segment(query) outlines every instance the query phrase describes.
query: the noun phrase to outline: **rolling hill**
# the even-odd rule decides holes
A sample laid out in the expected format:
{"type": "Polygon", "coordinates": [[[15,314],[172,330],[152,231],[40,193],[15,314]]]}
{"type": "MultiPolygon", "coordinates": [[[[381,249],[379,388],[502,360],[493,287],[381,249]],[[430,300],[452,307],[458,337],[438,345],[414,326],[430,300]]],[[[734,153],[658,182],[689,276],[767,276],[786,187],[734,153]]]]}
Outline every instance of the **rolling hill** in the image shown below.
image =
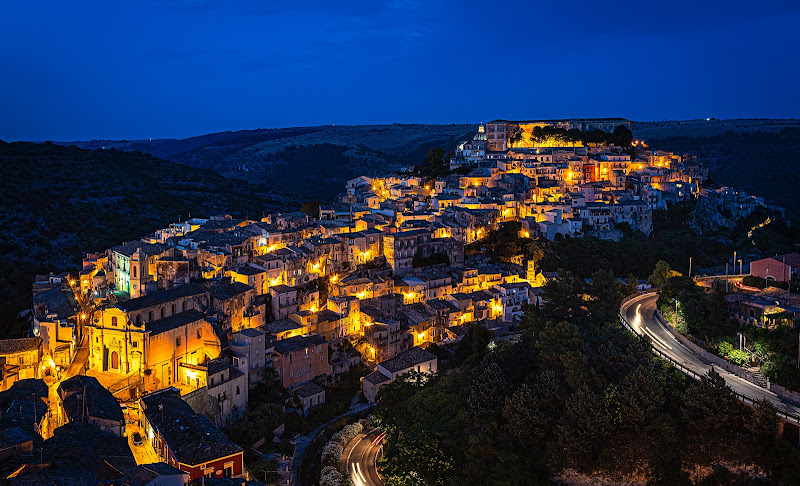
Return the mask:
{"type": "Polygon", "coordinates": [[[342,190],[346,181],[360,175],[382,175],[421,163],[430,148],[439,147],[449,151],[460,141],[472,137],[477,130],[477,125],[443,125],[396,124],[390,125],[321,126],[278,129],[263,129],[216,133],[179,140],[172,139],[121,141],[100,140],[73,142],[55,142],[64,145],[74,144],[83,148],[112,148],[145,152],[173,162],[199,168],[212,169],[227,177],[243,178],[306,197],[329,200],[342,190]]]}

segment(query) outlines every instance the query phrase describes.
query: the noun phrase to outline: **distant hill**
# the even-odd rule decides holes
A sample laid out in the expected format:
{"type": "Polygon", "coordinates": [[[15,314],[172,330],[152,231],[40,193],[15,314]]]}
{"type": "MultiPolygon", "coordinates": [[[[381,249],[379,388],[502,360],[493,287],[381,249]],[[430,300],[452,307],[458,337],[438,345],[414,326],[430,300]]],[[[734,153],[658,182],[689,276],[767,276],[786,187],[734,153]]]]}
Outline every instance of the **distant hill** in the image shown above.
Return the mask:
{"type": "Polygon", "coordinates": [[[706,136],[666,136],[645,138],[651,146],[680,153],[688,153],[698,156],[708,167],[711,178],[716,184],[726,185],[745,190],[752,194],[762,196],[769,202],[784,207],[792,220],[800,222],[800,123],[782,125],[779,130],[759,130],[767,126],[753,127],[756,131],[746,130],[732,131],[706,136]]]}
{"type": "Polygon", "coordinates": [[[30,307],[32,277],[35,272],[76,270],[85,252],[102,250],[126,240],[137,239],[188,215],[203,216],[220,213],[241,216],[261,217],[261,212],[299,207],[299,201],[292,196],[276,193],[259,184],[225,178],[210,170],[202,170],[177,164],[135,151],[109,150],[90,150],[47,143],[42,144],[22,142],[8,143],[0,141],[0,240],[0,336],[7,334],[16,313],[30,307]]]}
{"type": "Polygon", "coordinates": [[[342,190],[346,181],[360,175],[385,175],[401,168],[421,164],[430,148],[438,147],[450,151],[460,141],[471,137],[477,132],[477,125],[441,125],[396,124],[390,125],[324,126],[277,129],[262,129],[209,134],[180,140],[168,139],[159,140],[55,142],[64,145],[74,144],[83,148],[114,148],[122,150],[137,150],[155,155],[170,161],[199,168],[210,168],[227,177],[243,178],[304,196],[326,200],[331,199],[342,190]]]}
{"type": "Polygon", "coordinates": [[[730,131],[736,133],[765,132],[777,133],[787,127],[800,127],[800,120],[796,119],[723,119],[710,118],[703,119],[639,122],[634,122],[633,132],[636,138],[646,140],[674,137],[706,137],[720,135],[730,131]]]}

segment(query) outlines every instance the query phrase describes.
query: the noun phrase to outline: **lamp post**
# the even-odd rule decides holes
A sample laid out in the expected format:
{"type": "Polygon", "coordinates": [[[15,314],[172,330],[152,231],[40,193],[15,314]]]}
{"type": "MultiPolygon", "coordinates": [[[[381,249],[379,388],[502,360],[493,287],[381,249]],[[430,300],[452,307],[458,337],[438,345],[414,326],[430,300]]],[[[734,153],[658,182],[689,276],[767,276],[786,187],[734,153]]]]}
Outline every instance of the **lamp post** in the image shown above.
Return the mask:
{"type": "Polygon", "coordinates": [[[675,324],[674,326],[677,330],[678,322],[678,301],[677,297],[673,299],[675,302],[675,324]]]}

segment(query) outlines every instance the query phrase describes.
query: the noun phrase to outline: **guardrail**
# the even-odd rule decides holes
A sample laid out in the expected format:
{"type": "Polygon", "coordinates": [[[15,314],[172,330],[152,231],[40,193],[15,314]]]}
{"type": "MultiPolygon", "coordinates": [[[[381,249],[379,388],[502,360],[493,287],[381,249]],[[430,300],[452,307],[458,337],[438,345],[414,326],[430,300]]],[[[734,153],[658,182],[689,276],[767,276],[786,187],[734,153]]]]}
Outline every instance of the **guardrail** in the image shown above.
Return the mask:
{"type": "MultiPolygon", "coordinates": [[[[668,361],[680,371],[698,381],[700,381],[705,374],[700,374],[693,370],[679,363],[655,347],[651,345],[652,351],[661,358],[668,361]]],[[[655,293],[645,293],[635,294],[623,300],[621,304],[619,318],[623,327],[635,335],[639,335],[623,314],[623,310],[626,304],[636,298],[655,293]]],[[[800,416],[793,415],[776,409],[776,415],[784,420],[795,424],[800,425],[800,416]]],[[[760,400],[755,400],[739,393],[729,388],[739,401],[754,406],[760,400]]],[[[715,367],[711,364],[712,369],[715,367]]]]}

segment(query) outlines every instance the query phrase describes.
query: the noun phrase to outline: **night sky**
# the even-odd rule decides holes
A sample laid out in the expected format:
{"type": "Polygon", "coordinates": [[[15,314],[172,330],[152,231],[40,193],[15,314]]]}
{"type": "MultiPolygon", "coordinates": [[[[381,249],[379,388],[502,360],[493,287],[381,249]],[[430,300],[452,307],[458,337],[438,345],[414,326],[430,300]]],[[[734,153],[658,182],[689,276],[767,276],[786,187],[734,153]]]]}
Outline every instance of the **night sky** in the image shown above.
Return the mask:
{"type": "Polygon", "coordinates": [[[663,2],[629,1],[387,1],[268,0],[258,1],[28,1],[2,2],[0,34],[0,140],[57,140],[184,137],[225,130],[329,124],[412,123],[476,123],[497,118],[537,118],[583,116],[621,116],[636,120],[750,117],[800,117],[798,33],[800,2],[741,1],[711,2],[700,0],[663,2]]]}

